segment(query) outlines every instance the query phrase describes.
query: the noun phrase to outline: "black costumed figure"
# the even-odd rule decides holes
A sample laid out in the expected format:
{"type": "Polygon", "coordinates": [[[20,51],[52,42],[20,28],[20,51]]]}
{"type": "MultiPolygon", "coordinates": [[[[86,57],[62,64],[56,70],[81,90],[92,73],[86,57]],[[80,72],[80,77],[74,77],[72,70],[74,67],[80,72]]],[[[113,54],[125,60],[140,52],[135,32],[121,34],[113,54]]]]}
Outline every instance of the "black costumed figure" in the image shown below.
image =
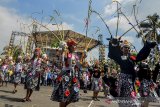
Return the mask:
{"type": "Polygon", "coordinates": [[[155,69],[154,68],[153,72],[152,76],[153,74],[152,78],[153,82],[157,84],[157,86],[156,91],[159,97],[160,97],[160,62],[159,60],[157,64],[156,62],[155,69]]]}
{"type": "Polygon", "coordinates": [[[140,81],[139,93],[142,101],[143,101],[143,105],[144,107],[148,107],[149,102],[158,102],[159,100],[159,98],[157,94],[155,88],[158,86],[155,83],[157,82],[153,81],[157,78],[155,77],[154,77],[157,71],[156,72],[157,68],[157,64],[156,67],[152,72],[151,70],[148,63],[146,62],[148,61],[143,60],[145,61],[142,61],[139,65],[137,73],[137,75],[140,81]]]}
{"type": "Polygon", "coordinates": [[[112,97],[118,97],[118,92],[117,94],[118,90],[117,92],[118,87],[118,83],[117,78],[118,75],[116,70],[114,69],[112,69],[112,73],[110,75],[106,75],[102,76],[102,80],[103,80],[105,84],[105,88],[107,88],[107,91],[106,89],[107,97],[106,95],[104,96],[108,99],[115,99],[112,97]]]}
{"type": "Polygon", "coordinates": [[[23,99],[24,103],[26,101],[31,101],[31,100],[30,98],[33,92],[33,90],[37,88],[37,86],[38,88],[40,84],[39,84],[41,69],[41,65],[42,59],[40,58],[41,56],[41,50],[40,48],[36,48],[34,52],[34,54],[30,61],[30,65],[29,65],[27,73],[26,71],[25,83],[25,87],[27,90],[25,98],[23,99]]]}
{"type": "Polygon", "coordinates": [[[156,45],[156,42],[154,42],[146,41],[143,47],[139,52],[136,57],[131,56],[130,51],[130,45],[128,41],[124,40],[123,43],[122,42],[120,47],[120,40],[116,39],[111,39],[109,43],[109,52],[108,54],[109,58],[113,59],[116,63],[120,65],[121,72],[120,73],[118,79],[118,97],[125,100],[125,101],[128,100],[131,102],[127,103],[119,103],[119,106],[122,107],[134,107],[140,106],[140,104],[136,97],[135,92],[134,86],[134,82],[136,77],[136,72],[134,68],[135,67],[135,63],[141,61],[145,59],[149,56],[152,47],[153,49],[156,45]]]}
{"type": "Polygon", "coordinates": [[[60,43],[60,47],[62,48],[62,66],[61,71],[58,75],[55,81],[54,86],[53,92],[51,96],[51,100],[55,101],[60,102],[59,105],[61,107],[65,107],[72,102],[77,102],[79,99],[79,90],[80,86],[79,81],[77,75],[76,69],[79,68],[80,65],[78,56],[76,55],[75,51],[77,43],[72,39],[71,39],[67,41],[68,51],[67,53],[66,47],[66,43],[64,42],[60,43]]]}

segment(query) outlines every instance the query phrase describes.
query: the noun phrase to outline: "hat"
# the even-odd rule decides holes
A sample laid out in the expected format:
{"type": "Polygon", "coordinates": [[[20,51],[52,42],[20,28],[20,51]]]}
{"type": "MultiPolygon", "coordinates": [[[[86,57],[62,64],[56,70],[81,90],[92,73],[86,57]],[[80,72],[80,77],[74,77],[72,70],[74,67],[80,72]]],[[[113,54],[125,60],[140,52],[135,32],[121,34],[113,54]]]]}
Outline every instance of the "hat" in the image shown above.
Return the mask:
{"type": "Polygon", "coordinates": [[[126,40],[124,40],[121,45],[121,47],[130,47],[130,43],[126,40]]]}
{"type": "Polygon", "coordinates": [[[77,45],[77,42],[73,39],[72,38],[68,40],[67,43],[68,46],[73,46],[77,45]]]}

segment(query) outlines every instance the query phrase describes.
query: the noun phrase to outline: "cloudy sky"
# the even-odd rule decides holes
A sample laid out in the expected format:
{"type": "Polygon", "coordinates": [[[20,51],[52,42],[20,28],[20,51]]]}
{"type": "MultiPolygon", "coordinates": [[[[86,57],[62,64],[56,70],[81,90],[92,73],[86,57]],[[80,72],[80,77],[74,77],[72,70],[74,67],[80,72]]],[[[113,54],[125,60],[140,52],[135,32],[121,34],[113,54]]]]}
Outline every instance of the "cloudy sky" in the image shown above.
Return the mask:
{"type": "MultiPolygon", "coordinates": [[[[10,36],[12,31],[30,32],[31,28],[32,20],[35,19],[44,24],[46,24],[51,20],[50,16],[54,16],[57,22],[58,23],[62,22],[63,28],[66,29],[70,29],[80,33],[85,34],[85,19],[87,18],[88,10],[88,1],[90,0],[0,0],[0,41],[1,39],[0,46],[0,52],[2,52],[3,47],[7,45],[8,45],[10,36]]],[[[132,24],[136,24],[135,21],[133,13],[133,5],[136,5],[136,9],[138,9],[137,17],[138,21],[144,20],[147,16],[156,13],[160,16],[160,9],[159,4],[160,6],[160,0],[116,0],[120,3],[119,6],[124,14],[128,17],[132,24]]],[[[92,9],[100,13],[103,18],[108,25],[110,29],[112,34],[115,35],[117,22],[117,15],[116,11],[117,7],[117,4],[111,0],[92,0],[92,9]]],[[[97,39],[97,35],[100,34],[104,34],[104,43],[107,44],[109,43],[105,39],[106,38],[110,37],[108,32],[104,24],[97,14],[93,13],[92,13],[90,17],[89,24],[88,36],[97,39]]],[[[142,47],[141,44],[140,39],[135,38],[136,33],[133,29],[131,32],[128,33],[123,37],[131,42],[136,46],[138,50],[142,47]]],[[[131,27],[131,26],[127,21],[122,15],[120,15],[119,22],[119,28],[118,35],[121,35],[131,27]]],[[[54,26],[49,25],[48,27],[52,30],[56,29],[56,27],[54,26]]],[[[98,53],[97,49],[96,49],[91,53],[98,53]]]]}

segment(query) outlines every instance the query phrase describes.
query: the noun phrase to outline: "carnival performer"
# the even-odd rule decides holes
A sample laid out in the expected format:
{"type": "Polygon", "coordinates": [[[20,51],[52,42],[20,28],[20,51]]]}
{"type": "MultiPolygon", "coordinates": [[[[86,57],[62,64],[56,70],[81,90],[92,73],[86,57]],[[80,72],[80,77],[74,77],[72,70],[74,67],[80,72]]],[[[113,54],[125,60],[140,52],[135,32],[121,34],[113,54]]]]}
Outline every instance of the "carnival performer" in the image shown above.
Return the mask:
{"type": "MultiPolygon", "coordinates": [[[[25,84],[25,78],[27,74],[28,69],[30,68],[30,64],[32,64],[30,62],[31,58],[29,54],[27,53],[24,58],[23,61],[23,68],[22,77],[22,81],[21,82],[25,84]]],[[[24,84],[24,89],[26,87],[24,84]]]]}
{"type": "Polygon", "coordinates": [[[56,68],[56,65],[54,61],[53,60],[53,64],[51,70],[52,68],[52,85],[54,89],[54,84],[56,84],[56,80],[58,76],[60,70],[59,70],[57,66],[56,68]]]}
{"type": "Polygon", "coordinates": [[[112,69],[107,67],[109,66],[107,65],[104,66],[104,71],[102,71],[102,82],[105,98],[112,100],[110,99],[115,99],[112,97],[117,97],[117,90],[116,92],[117,86],[117,71],[116,70],[112,68],[112,69]],[[112,74],[110,74],[111,71],[109,70],[112,70],[112,74]]]}
{"type": "Polygon", "coordinates": [[[107,97],[109,94],[109,87],[108,87],[106,83],[105,85],[105,82],[103,78],[107,78],[108,66],[105,62],[103,65],[102,78],[102,84],[104,92],[105,97],[107,97]]]}
{"type": "Polygon", "coordinates": [[[158,84],[157,85],[157,86],[156,90],[159,97],[160,97],[160,60],[155,66],[155,68],[152,73],[153,76],[152,77],[153,82],[158,84]]]}
{"type": "Polygon", "coordinates": [[[27,90],[25,98],[23,98],[24,103],[26,101],[31,101],[30,97],[31,97],[32,94],[34,89],[38,86],[39,86],[38,82],[40,77],[41,67],[40,69],[42,60],[41,57],[41,50],[40,48],[36,48],[34,52],[34,54],[32,58],[31,57],[31,62],[28,69],[25,79],[25,87],[27,90]]]}
{"type": "Polygon", "coordinates": [[[100,76],[101,78],[101,72],[99,67],[99,63],[97,62],[96,61],[93,69],[92,80],[92,85],[93,95],[92,99],[95,101],[101,101],[97,98],[98,96],[98,94],[101,89],[102,83],[100,76]]]}
{"type": "Polygon", "coordinates": [[[42,59],[42,63],[41,66],[42,64],[41,68],[43,69],[43,74],[42,72],[41,78],[43,81],[43,85],[47,85],[47,78],[49,70],[48,61],[47,54],[43,54],[42,57],[43,61],[42,59]]]}
{"type": "Polygon", "coordinates": [[[140,97],[144,99],[141,99],[145,101],[141,104],[145,107],[148,107],[149,99],[150,99],[149,95],[150,93],[151,79],[151,69],[149,67],[148,63],[146,61],[142,61],[139,65],[138,68],[137,75],[140,81],[140,85],[139,89],[140,97]]]}
{"type": "Polygon", "coordinates": [[[22,56],[18,56],[18,58],[16,60],[15,68],[13,76],[14,78],[14,82],[13,80],[14,86],[13,93],[16,93],[17,92],[17,88],[16,90],[18,84],[22,83],[21,82],[21,75],[23,67],[22,62],[22,56]]]}
{"type": "Polygon", "coordinates": [[[9,56],[11,57],[9,57],[7,63],[8,61],[8,67],[9,79],[10,82],[13,82],[14,77],[13,76],[14,68],[14,64],[13,57],[9,56]]]}
{"type": "Polygon", "coordinates": [[[111,39],[109,43],[109,51],[108,56],[115,61],[120,65],[121,71],[119,75],[118,82],[118,96],[122,98],[124,98],[124,100],[129,100],[133,102],[131,103],[120,103],[119,106],[122,107],[130,107],[134,105],[135,106],[140,106],[135,104],[137,103],[139,104],[138,100],[136,100],[136,98],[134,87],[133,84],[136,77],[136,73],[134,68],[135,64],[135,62],[141,61],[147,58],[151,50],[151,48],[154,48],[156,44],[156,42],[146,41],[143,48],[140,51],[137,55],[136,57],[131,56],[130,51],[130,45],[128,41],[126,40],[125,39],[121,45],[120,44],[120,40],[118,39],[111,39]],[[131,99],[134,98],[135,98],[135,99],[131,99]]]}
{"type": "Polygon", "coordinates": [[[117,84],[118,86],[117,78],[117,74],[118,74],[116,70],[113,68],[112,67],[112,71],[111,75],[108,75],[108,77],[105,77],[105,76],[102,78],[105,83],[105,84],[108,89],[107,92],[108,90],[106,98],[109,99],[115,99],[112,97],[118,97],[117,90],[117,84]]]}
{"type": "Polygon", "coordinates": [[[77,44],[75,40],[71,39],[70,39],[67,41],[68,51],[67,53],[66,47],[66,43],[64,42],[60,43],[60,47],[62,47],[62,70],[58,76],[56,80],[56,83],[54,84],[54,88],[53,92],[51,96],[51,100],[60,102],[59,105],[61,107],[65,107],[72,102],[77,102],[79,99],[79,83],[78,78],[77,78],[75,69],[79,68],[78,59],[79,61],[78,57],[75,52],[76,46],[77,44]]]}
{"type": "Polygon", "coordinates": [[[6,87],[9,80],[9,76],[8,69],[7,59],[4,59],[4,60],[1,67],[1,78],[2,82],[1,86],[3,86],[4,81],[6,83],[6,87]]]}
{"type": "Polygon", "coordinates": [[[84,63],[82,67],[82,75],[83,85],[83,89],[84,93],[87,93],[87,88],[89,81],[89,77],[88,64],[89,63],[85,62],[84,63]]]}
{"type": "Polygon", "coordinates": [[[28,71],[30,63],[30,59],[31,59],[29,54],[27,52],[25,56],[24,55],[23,64],[23,71],[21,75],[21,83],[25,84],[25,78],[27,74],[27,69],[28,71]]]}
{"type": "Polygon", "coordinates": [[[155,69],[153,70],[153,74],[152,78],[153,82],[155,82],[156,84],[157,80],[160,80],[160,60],[159,62],[155,64],[155,69]]]}

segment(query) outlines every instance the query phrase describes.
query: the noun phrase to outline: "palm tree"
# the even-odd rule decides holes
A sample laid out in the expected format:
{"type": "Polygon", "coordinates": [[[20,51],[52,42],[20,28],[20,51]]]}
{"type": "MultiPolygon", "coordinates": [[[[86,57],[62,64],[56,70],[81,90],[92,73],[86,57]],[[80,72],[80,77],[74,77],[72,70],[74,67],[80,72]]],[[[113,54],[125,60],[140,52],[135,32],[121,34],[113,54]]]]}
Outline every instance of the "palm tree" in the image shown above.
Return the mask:
{"type": "Polygon", "coordinates": [[[12,56],[15,61],[16,59],[19,55],[23,55],[24,54],[22,49],[23,48],[17,45],[13,45],[12,47],[8,46],[5,46],[3,49],[3,51],[1,55],[3,55],[12,56]]]}
{"type": "MultiPolygon", "coordinates": [[[[156,13],[151,16],[150,14],[147,18],[147,21],[145,22],[140,23],[140,27],[139,25],[140,30],[139,34],[137,36],[138,38],[141,37],[142,33],[144,36],[141,38],[143,38],[143,42],[142,40],[143,44],[145,39],[146,40],[156,41],[159,45],[160,41],[160,33],[159,35],[158,31],[160,27],[159,15],[157,15],[156,13]]],[[[157,61],[158,63],[160,56],[159,58],[159,53],[160,49],[158,47],[154,48],[151,52],[151,53],[149,57],[149,63],[151,66],[152,69],[157,61]]]]}
{"type": "Polygon", "coordinates": [[[145,22],[140,23],[140,27],[139,25],[140,30],[139,34],[137,36],[138,38],[141,37],[142,33],[144,36],[143,38],[146,40],[153,40],[158,42],[159,44],[160,42],[160,37],[158,33],[159,32],[157,32],[160,27],[159,14],[158,16],[155,12],[155,14],[151,16],[150,15],[147,17],[147,21],[145,22]]]}

